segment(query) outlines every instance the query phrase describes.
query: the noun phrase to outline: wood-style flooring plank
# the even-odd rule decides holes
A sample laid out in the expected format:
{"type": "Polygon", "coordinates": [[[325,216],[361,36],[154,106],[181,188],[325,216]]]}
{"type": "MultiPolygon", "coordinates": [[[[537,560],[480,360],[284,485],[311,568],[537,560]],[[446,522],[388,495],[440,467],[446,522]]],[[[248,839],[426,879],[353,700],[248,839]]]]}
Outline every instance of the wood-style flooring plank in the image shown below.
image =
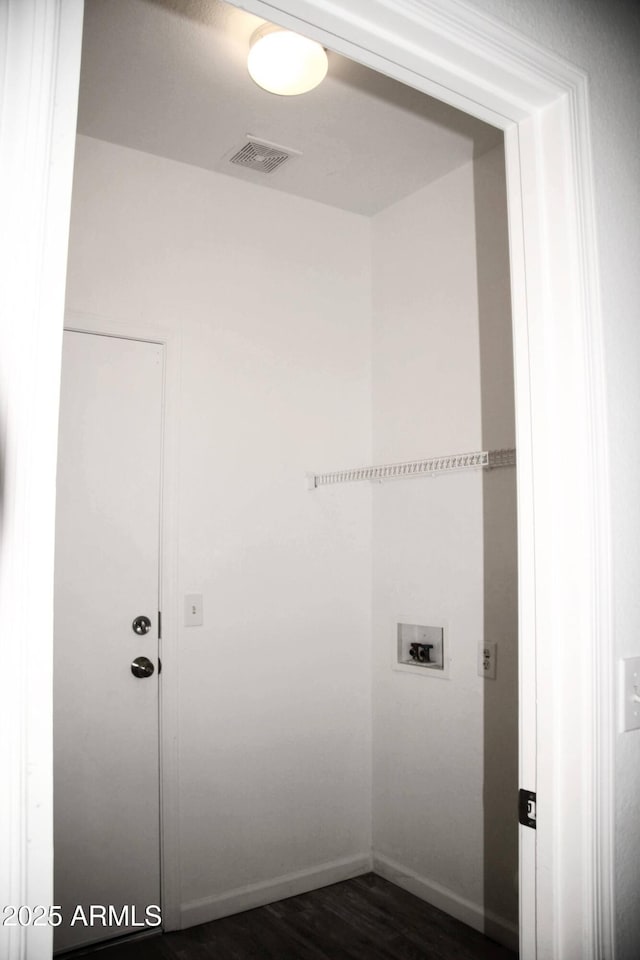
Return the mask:
{"type": "Polygon", "coordinates": [[[372,874],[354,880],[354,885],[359,888],[366,885],[368,898],[383,914],[390,928],[397,931],[395,942],[399,958],[406,956],[400,950],[400,944],[405,943],[408,957],[424,957],[445,958],[455,955],[450,952],[454,949],[457,960],[512,960],[515,956],[511,951],[489,939],[477,931],[405,891],[401,888],[372,874]]]}
{"type": "Polygon", "coordinates": [[[515,954],[462,923],[376,875],[367,875],[182,931],[105,946],[91,955],[91,960],[516,960],[515,954]]]}

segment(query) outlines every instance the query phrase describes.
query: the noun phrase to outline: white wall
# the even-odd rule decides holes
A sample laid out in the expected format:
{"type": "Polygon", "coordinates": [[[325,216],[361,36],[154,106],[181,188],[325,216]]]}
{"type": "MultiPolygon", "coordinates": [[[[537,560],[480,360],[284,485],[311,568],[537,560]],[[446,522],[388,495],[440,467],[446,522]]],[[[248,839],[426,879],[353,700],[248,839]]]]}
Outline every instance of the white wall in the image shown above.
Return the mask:
{"type": "MultiPolygon", "coordinates": [[[[515,501],[515,471],[511,469],[386,484],[375,488],[373,506],[373,708],[373,849],[383,872],[482,929],[487,910],[486,931],[507,940],[517,921],[517,830],[515,812],[517,785],[517,631],[515,501]],[[398,621],[445,626],[451,678],[392,670],[398,621]],[[498,641],[498,676],[495,682],[478,677],[476,652],[483,639],[498,641]]],[[[380,213],[373,221],[373,438],[376,463],[489,448],[514,447],[513,397],[508,260],[503,152],[501,147],[380,213]]]]}
{"type": "Polygon", "coordinates": [[[220,896],[335,861],[370,856],[370,494],[365,487],[346,487],[316,495],[306,490],[304,473],[370,460],[370,227],[364,218],[176,163],[80,136],[76,162],[66,307],[153,329],[156,324],[180,332],[182,346],[180,513],[180,591],[204,594],[204,625],[180,633],[180,800],[182,891],[185,922],[195,922],[235,907],[215,903],[220,896]]]}
{"type": "Polygon", "coordinates": [[[149,328],[169,327],[181,337],[180,593],[203,592],[205,620],[202,628],[181,628],[180,647],[180,806],[183,922],[196,922],[281,894],[277,879],[345,859],[361,870],[371,851],[371,629],[373,609],[374,849],[380,868],[413,872],[423,884],[417,891],[480,927],[504,939],[516,919],[516,716],[515,474],[509,470],[416,481],[305,490],[304,472],[514,444],[505,194],[502,150],[495,150],[380,214],[373,221],[156,157],[79,136],[74,187],[67,308],[149,328]],[[451,680],[397,674],[391,667],[397,619],[446,625],[451,680]],[[477,647],[486,635],[499,641],[498,681],[482,681],[477,674],[477,647]]]}
{"type": "MultiPolygon", "coordinates": [[[[514,807],[518,785],[518,629],[517,506],[515,470],[507,469],[483,473],[483,640],[498,643],[498,679],[484,683],[483,725],[484,733],[483,807],[484,829],[483,889],[488,932],[492,932],[491,914],[516,927],[518,923],[518,829],[514,807]]],[[[481,381],[482,448],[488,450],[515,447],[514,375],[504,154],[499,148],[477,159],[474,165],[474,192],[479,345],[481,381]]]]}

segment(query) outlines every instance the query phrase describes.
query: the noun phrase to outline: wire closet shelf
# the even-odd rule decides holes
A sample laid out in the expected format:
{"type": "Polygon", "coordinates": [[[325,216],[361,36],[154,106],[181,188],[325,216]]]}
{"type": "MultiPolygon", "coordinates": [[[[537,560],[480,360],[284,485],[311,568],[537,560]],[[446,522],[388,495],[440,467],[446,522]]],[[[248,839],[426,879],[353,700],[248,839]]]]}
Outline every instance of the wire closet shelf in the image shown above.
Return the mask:
{"type": "Polygon", "coordinates": [[[486,468],[491,469],[516,465],[516,449],[501,449],[490,451],[479,451],[396,463],[368,466],[324,473],[307,473],[308,489],[312,490],[322,486],[343,483],[365,481],[379,481],[423,477],[434,477],[447,472],[456,472],[486,468]]]}

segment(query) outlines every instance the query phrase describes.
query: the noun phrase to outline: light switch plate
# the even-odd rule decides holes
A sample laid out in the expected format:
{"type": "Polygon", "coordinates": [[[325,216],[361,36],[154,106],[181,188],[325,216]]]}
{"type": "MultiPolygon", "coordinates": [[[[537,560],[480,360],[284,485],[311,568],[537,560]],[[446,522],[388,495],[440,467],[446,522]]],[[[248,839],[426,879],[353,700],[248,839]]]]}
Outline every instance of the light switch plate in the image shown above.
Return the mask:
{"type": "Polygon", "coordinates": [[[624,659],[620,661],[620,672],[619,685],[621,728],[623,732],[640,729],[640,657],[624,659]]]}
{"type": "Polygon", "coordinates": [[[184,606],[184,622],[185,626],[199,626],[203,624],[203,603],[201,594],[191,594],[185,595],[184,606]]]}

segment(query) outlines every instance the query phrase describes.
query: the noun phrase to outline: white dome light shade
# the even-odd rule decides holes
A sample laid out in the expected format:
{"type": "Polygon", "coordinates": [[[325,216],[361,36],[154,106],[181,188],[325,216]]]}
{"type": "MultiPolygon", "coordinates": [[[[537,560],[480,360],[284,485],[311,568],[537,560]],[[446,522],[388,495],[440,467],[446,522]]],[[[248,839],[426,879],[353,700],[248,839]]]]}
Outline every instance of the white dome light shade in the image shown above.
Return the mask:
{"type": "Polygon", "coordinates": [[[286,96],[298,95],[310,91],[321,83],[327,73],[328,61],[326,52],[320,44],[288,30],[266,23],[257,29],[251,37],[251,45],[248,57],[248,71],[253,80],[261,87],[271,93],[286,96]]]}

